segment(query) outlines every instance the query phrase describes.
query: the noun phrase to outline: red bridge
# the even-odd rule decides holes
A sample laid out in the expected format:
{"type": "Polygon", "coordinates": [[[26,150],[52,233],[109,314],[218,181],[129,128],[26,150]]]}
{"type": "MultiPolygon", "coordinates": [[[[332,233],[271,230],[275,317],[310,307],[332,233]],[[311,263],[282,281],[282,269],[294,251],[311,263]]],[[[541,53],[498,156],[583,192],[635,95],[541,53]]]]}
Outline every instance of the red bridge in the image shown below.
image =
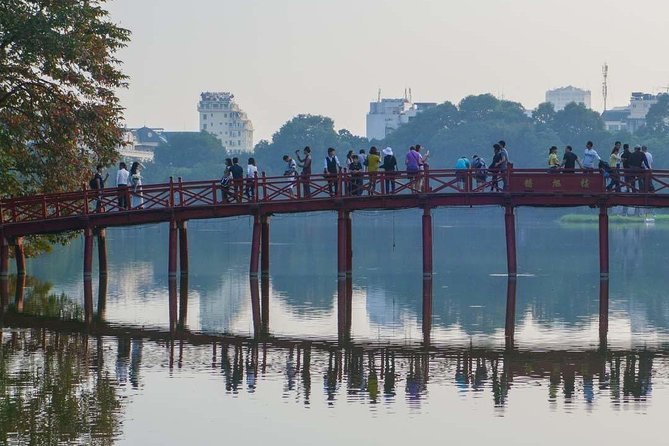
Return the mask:
{"type": "MultiPolygon", "coordinates": [[[[281,213],[298,213],[329,210],[338,212],[338,272],[344,297],[352,268],[351,213],[357,210],[423,208],[422,227],[423,242],[422,257],[426,291],[423,298],[424,328],[429,333],[431,309],[432,241],[431,209],[440,206],[467,206],[498,205],[505,208],[505,219],[508,275],[512,279],[517,275],[514,208],[520,206],[549,207],[571,207],[586,206],[599,209],[599,249],[601,278],[608,279],[609,268],[608,239],[608,208],[615,206],[669,208],[669,171],[631,171],[616,173],[611,190],[606,187],[611,180],[597,171],[560,172],[543,169],[511,169],[477,182],[475,170],[426,170],[411,178],[406,172],[326,175],[319,174],[306,177],[259,177],[222,186],[220,181],[176,182],[142,186],[136,190],[120,189],[89,190],[6,199],[0,202],[0,282],[4,305],[7,301],[7,284],[10,246],[14,246],[18,276],[25,276],[25,261],[22,238],[28,235],[84,231],[84,259],[85,307],[87,319],[92,312],[91,281],[94,234],[97,238],[100,275],[107,275],[105,228],[163,222],[170,223],[168,267],[171,289],[179,269],[182,277],[188,274],[187,221],[245,215],[254,216],[250,262],[251,277],[269,273],[269,216],[281,213]],[[120,201],[128,203],[129,207],[119,208],[120,201]]],[[[345,297],[339,299],[340,333],[350,324],[350,303],[345,297]]],[[[515,292],[507,297],[507,336],[514,336],[515,292]]],[[[600,297],[600,331],[606,332],[608,325],[608,292],[600,297]]],[[[254,318],[258,316],[258,328],[262,319],[257,293],[252,293],[254,318]]],[[[176,320],[176,299],[170,292],[170,320],[176,320]]]]}

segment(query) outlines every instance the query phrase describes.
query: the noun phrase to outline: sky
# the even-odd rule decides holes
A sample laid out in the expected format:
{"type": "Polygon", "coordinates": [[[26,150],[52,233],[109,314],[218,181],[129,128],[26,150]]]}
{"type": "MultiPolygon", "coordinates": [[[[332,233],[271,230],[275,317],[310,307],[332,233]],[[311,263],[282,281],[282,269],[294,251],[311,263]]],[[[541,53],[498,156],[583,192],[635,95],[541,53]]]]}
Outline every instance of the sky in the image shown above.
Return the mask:
{"type": "Polygon", "coordinates": [[[669,41],[669,2],[662,0],[619,1],[581,0],[335,0],[110,0],[107,6],[114,22],[132,31],[132,42],[118,54],[130,79],[129,89],[120,92],[128,127],[148,126],[177,131],[198,131],[198,95],[204,91],[230,91],[255,125],[254,140],[267,139],[287,121],[299,113],[323,114],[334,119],[336,129],[345,128],[359,135],[365,135],[365,117],[380,88],[382,97],[403,97],[406,88],[411,88],[414,102],[457,102],[470,94],[491,93],[500,98],[516,101],[531,109],[544,100],[547,89],[569,85],[592,90],[592,108],[602,111],[602,64],[609,64],[608,107],[628,105],[631,91],[662,92],[669,86],[669,61],[664,44],[669,41]]]}

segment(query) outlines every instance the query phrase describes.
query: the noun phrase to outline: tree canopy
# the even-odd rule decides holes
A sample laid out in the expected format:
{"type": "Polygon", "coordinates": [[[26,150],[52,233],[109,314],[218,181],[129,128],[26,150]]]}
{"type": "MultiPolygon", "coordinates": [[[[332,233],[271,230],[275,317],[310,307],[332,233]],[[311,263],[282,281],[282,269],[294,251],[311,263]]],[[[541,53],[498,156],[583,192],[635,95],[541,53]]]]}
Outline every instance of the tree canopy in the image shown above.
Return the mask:
{"type": "Polygon", "coordinates": [[[78,189],[86,180],[94,163],[110,164],[118,157],[117,148],[121,140],[122,111],[115,90],[126,86],[126,78],[115,55],[129,40],[130,32],[112,23],[103,7],[105,0],[3,0],[0,4],[0,148],[0,193],[5,196],[78,189]]]}

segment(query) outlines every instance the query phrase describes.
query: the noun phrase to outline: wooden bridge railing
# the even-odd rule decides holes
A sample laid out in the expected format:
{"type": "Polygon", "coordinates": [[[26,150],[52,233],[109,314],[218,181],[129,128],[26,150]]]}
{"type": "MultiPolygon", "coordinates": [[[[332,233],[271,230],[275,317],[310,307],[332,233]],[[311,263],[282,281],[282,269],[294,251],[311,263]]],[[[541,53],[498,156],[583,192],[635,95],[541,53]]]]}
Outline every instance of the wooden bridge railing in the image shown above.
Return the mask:
{"type": "Polygon", "coordinates": [[[607,176],[598,171],[552,171],[545,169],[510,169],[505,172],[487,171],[485,177],[475,169],[465,170],[448,169],[436,170],[427,169],[418,173],[398,172],[348,172],[344,170],[339,174],[286,177],[268,177],[264,174],[253,179],[233,180],[224,185],[218,180],[183,182],[180,178],[177,182],[143,185],[136,188],[111,188],[100,190],[84,189],[80,191],[13,198],[0,201],[0,223],[21,223],[100,213],[200,206],[211,206],[298,200],[310,200],[338,198],[352,200],[368,195],[387,196],[414,194],[471,193],[489,193],[494,192],[586,195],[612,193],[669,193],[669,170],[639,171],[619,171],[607,176]]]}

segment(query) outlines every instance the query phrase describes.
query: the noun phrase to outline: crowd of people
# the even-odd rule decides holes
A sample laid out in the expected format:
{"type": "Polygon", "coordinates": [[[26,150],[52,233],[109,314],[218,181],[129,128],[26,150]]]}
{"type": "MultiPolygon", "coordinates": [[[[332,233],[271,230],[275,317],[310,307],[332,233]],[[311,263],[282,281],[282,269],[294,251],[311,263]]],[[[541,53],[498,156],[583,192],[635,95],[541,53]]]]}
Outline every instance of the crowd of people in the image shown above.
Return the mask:
{"type": "MultiPolygon", "coordinates": [[[[574,173],[577,166],[586,171],[600,171],[607,180],[606,190],[619,192],[653,191],[653,184],[643,172],[652,170],[653,158],[647,147],[637,145],[632,152],[629,144],[615,143],[608,160],[601,159],[592,142],[588,140],[581,159],[568,144],[560,159],[556,145],[548,149],[547,167],[549,172],[574,173]]],[[[361,196],[366,190],[369,195],[377,194],[377,187],[389,194],[395,193],[400,173],[399,164],[392,147],[387,147],[381,151],[372,146],[367,153],[363,148],[357,154],[351,149],[346,155],[344,162],[340,161],[334,148],[329,148],[322,164],[322,178],[325,178],[329,195],[338,195],[340,186],[345,189],[341,193],[352,196],[361,196]],[[347,172],[346,181],[340,182],[339,174],[347,172]]],[[[456,179],[462,190],[471,190],[471,181],[476,181],[476,190],[498,191],[507,189],[507,171],[512,165],[506,143],[502,139],[493,145],[491,163],[487,163],[482,155],[474,154],[471,160],[463,155],[455,161],[456,179]]],[[[249,158],[245,170],[237,157],[226,159],[221,185],[223,200],[241,202],[244,197],[252,201],[256,193],[256,181],[259,171],[254,158],[249,158]]],[[[286,167],[282,176],[287,177],[289,194],[293,195],[297,186],[301,187],[301,197],[308,198],[312,196],[313,155],[309,146],[295,152],[295,159],[287,154],[282,156],[286,167]]],[[[139,208],[143,206],[141,164],[135,161],[128,172],[126,163],[120,162],[116,178],[116,185],[118,189],[118,205],[120,209],[139,208]]],[[[404,173],[409,182],[408,189],[415,192],[423,189],[424,176],[420,173],[425,170],[430,154],[419,144],[410,147],[404,158],[404,173]]],[[[103,178],[103,166],[99,165],[89,184],[92,189],[104,189],[109,173],[103,178]]],[[[98,199],[96,207],[100,209],[102,199],[98,199]]]]}

